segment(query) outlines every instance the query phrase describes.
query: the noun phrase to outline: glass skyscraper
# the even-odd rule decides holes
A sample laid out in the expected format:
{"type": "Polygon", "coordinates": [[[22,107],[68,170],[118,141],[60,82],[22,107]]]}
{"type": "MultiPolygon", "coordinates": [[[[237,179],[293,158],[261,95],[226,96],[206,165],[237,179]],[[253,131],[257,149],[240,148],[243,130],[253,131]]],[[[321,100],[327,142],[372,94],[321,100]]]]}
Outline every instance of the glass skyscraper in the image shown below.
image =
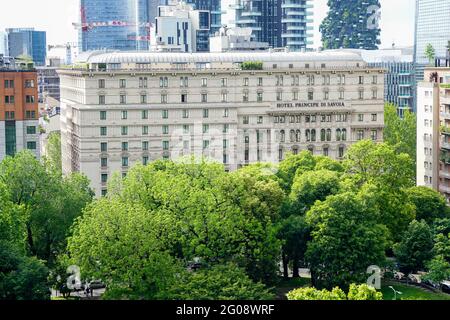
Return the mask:
{"type": "Polygon", "coordinates": [[[41,66],[45,65],[46,55],[47,49],[46,36],[46,32],[42,31],[36,31],[32,28],[11,28],[6,30],[8,41],[8,50],[9,56],[16,57],[22,55],[26,55],[31,57],[37,66],[41,66]]]}
{"type": "Polygon", "coordinates": [[[415,50],[414,59],[416,64],[417,76],[417,80],[423,80],[423,75],[424,67],[429,63],[428,59],[425,55],[425,50],[428,44],[432,45],[436,53],[436,57],[443,58],[446,56],[446,48],[450,39],[450,0],[416,0],[416,13],[415,36],[415,50]]]}
{"type": "Polygon", "coordinates": [[[81,45],[82,51],[109,49],[126,51],[143,50],[149,50],[150,32],[149,23],[154,23],[154,18],[156,14],[156,8],[162,2],[157,0],[80,0],[80,18],[79,41],[81,45]]]}

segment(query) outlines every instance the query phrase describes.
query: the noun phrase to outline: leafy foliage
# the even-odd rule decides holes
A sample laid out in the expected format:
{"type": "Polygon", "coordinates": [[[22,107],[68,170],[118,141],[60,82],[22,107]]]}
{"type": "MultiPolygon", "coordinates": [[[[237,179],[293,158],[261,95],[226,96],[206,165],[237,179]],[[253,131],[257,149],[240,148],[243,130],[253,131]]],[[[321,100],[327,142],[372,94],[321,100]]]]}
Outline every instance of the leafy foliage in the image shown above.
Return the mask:
{"type": "Polygon", "coordinates": [[[324,289],[320,290],[310,287],[306,288],[301,288],[290,291],[287,295],[288,300],[346,300],[346,296],[344,291],[337,287],[334,288],[330,291],[324,289]]]}

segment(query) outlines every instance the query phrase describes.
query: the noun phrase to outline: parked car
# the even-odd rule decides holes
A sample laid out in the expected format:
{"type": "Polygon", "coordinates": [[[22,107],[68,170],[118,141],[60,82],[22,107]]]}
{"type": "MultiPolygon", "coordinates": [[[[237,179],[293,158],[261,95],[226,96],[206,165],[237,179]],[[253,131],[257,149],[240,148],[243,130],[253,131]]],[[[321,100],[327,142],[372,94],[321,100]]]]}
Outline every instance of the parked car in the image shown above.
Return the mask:
{"type": "Polygon", "coordinates": [[[442,281],[441,284],[441,290],[446,293],[449,293],[450,295],[450,281],[442,281]]]}

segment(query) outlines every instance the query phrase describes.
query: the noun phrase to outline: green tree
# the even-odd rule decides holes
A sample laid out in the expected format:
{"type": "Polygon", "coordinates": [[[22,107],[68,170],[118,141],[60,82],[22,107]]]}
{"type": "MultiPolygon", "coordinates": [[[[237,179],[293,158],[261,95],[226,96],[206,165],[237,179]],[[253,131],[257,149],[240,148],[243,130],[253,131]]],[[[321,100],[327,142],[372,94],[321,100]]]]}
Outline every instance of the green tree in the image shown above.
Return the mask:
{"type": "Polygon", "coordinates": [[[319,287],[331,288],[337,286],[347,289],[351,282],[363,282],[367,279],[366,270],[369,265],[381,265],[385,262],[386,236],[386,227],[377,222],[377,212],[363,196],[348,192],[331,196],[324,201],[316,203],[307,214],[307,220],[312,229],[312,239],[308,244],[306,258],[309,263],[313,285],[319,287]]]}
{"type": "Polygon", "coordinates": [[[284,160],[279,164],[279,170],[277,174],[280,177],[283,188],[288,195],[290,193],[290,189],[294,180],[295,176],[304,172],[313,170],[316,165],[316,159],[310,152],[305,150],[296,155],[292,154],[288,154],[284,160]]]}
{"type": "Polygon", "coordinates": [[[337,287],[336,287],[329,291],[325,289],[320,290],[313,288],[310,287],[306,288],[301,288],[290,291],[287,295],[288,300],[346,300],[346,296],[344,291],[337,287]]]}
{"type": "Polygon", "coordinates": [[[375,288],[371,287],[366,284],[357,285],[355,284],[351,284],[347,296],[348,300],[381,300],[383,299],[383,295],[381,292],[377,292],[375,288]]]}
{"type": "Polygon", "coordinates": [[[247,275],[244,270],[233,264],[226,264],[224,265],[215,265],[210,268],[202,269],[196,272],[186,273],[186,278],[180,281],[176,286],[171,293],[171,299],[182,300],[271,300],[275,296],[269,292],[263,284],[253,282],[247,275]]]}
{"type": "Polygon", "coordinates": [[[445,198],[438,192],[430,188],[421,186],[411,188],[407,191],[409,198],[416,207],[416,219],[419,221],[424,220],[430,225],[437,219],[442,219],[450,217],[449,209],[447,206],[445,198]]]}
{"type": "Polygon", "coordinates": [[[402,272],[409,273],[423,270],[427,261],[431,258],[433,246],[433,235],[430,227],[426,223],[425,221],[418,221],[414,220],[410,224],[407,230],[404,234],[401,242],[394,247],[394,252],[402,272]]]}
{"type": "Polygon", "coordinates": [[[384,140],[387,144],[391,145],[398,154],[405,153],[409,155],[412,161],[411,167],[415,176],[416,165],[415,167],[416,159],[416,143],[417,121],[415,113],[408,110],[404,112],[403,118],[398,117],[397,108],[394,104],[386,104],[385,107],[384,120],[385,118],[384,140]]]}
{"type": "Polygon", "coordinates": [[[316,171],[309,171],[295,176],[289,197],[291,205],[292,214],[305,214],[314,204],[318,200],[323,201],[330,195],[339,193],[340,174],[336,172],[327,170],[318,170],[316,171]]]}
{"type": "Polygon", "coordinates": [[[51,132],[47,139],[47,154],[45,158],[46,164],[49,170],[57,174],[62,174],[62,164],[61,141],[61,136],[60,132],[51,132]]]}
{"type": "Polygon", "coordinates": [[[424,280],[430,280],[438,284],[445,280],[446,280],[450,279],[450,263],[445,259],[443,255],[436,255],[432,260],[427,263],[428,273],[424,276],[424,280]]]}
{"type": "Polygon", "coordinates": [[[436,53],[434,47],[433,48],[432,44],[428,43],[425,49],[424,55],[428,58],[430,65],[432,65],[434,61],[436,53]]]}
{"type": "Polygon", "coordinates": [[[336,0],[328,0],[329,11],[327,15],[320,26],[320,31],[322,34],[323,45],[325,49],[353,48],[373,50],[378,49],[378,45],[381,43],[379,39],[380,29],[377,25],[377,16],[375,11],[369,9],[376,8],[381,8],[379,0],[348,0],[344,1],[336,0]]]}

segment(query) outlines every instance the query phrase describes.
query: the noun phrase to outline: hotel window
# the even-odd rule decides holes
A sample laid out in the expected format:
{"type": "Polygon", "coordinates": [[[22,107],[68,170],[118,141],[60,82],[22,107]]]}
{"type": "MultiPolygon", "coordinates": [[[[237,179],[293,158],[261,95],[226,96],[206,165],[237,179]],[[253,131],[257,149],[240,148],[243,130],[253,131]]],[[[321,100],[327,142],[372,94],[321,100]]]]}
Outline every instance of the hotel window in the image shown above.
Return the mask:
{"type": "Polygon", "coordinates": [[[99,95],[99,105],[105,105],[106,103],[105,95],[99,95]]]}
{"type": "Polygon", "coordinates": [[[330,85],[330,75],[323,75],[322,78],[323,78],[322,81],[323,79],[322,84],[325,85],[330,85]]]}
{"type": "Polygon", "coordinates": [[[32,150],[36,150],[36,147],[37,145],[35,141],[31,141],[27,142],[27,149],[32,150]]]}
{"type": "Polygon", "coordinates": [[[377,121],[377,114],[372,114],[371,117],[372,122],[373,121],[377,121]]]}
{"type": "Polygon", "coordinates": [[[167,110],[162,110],[162,119],[168,119],[169,117],[169,111],[167,110]]]}
{"type": "Polygon", "coordinates": [[[296,123],[301,123],[301,117],[302,116],[298,115],[296,117],[296,123]]]}
{"type": "Polygon", "coordinates": [[[107,127],[100,127],[100,135],[102,136],[106,136],[107,134],[107,127]]]}
{"type": "Polygon", "coordinates": [[[328,156],[329,154],[329,148],[328,147],[324,147],[323,150],[323,154],[324,156],[328,156]]]}
{"type": "Polygon", "coordinates": [[[314,99],[314,93],[311,91],[309,91],[308,94],[308,100],[310,100],[310,101],[314,99]]]}
{"type": "Polygon", "coordinates": [[[223,87],[227,87],[228,81],[228,79],[226,78],[221,78],[221,86],[223,87]]]}
{"type": "Polygon", "coordinates": [[[148,119],[148,110],[142,110],[142,114],[141,115],[142,119],[148,119]]]}
{"type": "Polygon", "coordinates": [[[280,132],[280,139],[279,137],[280,142],[285,142],[285,132],[286,131],[282,130],[280,132]]]}
{"type": "Polygon", "coordinates": [[[106,120],[107,118],[107,112],[105,111],[100,111],[100,120],[106,120]]]}
{"type": "Polygon", "coordinates": [[[315,115],[311,115],[311,123],[315,123],[317,118],[317,116],[315,115]]]}
{"type": "Polygon", "coordinates": [[[188,87],[188,77],[180,77],[180,87],[188,87]]]}
{"type": "Polygon", "coordinates": [[[228,101],[227,96],[228,98],[227,93],[223,92],[222,92],[221,95],[221,102],[226,102],[228,101]]]}
{"type": "Polygon", "coordinates": [[[127,111],[121,111],[121,118],[122,120],[126,120],[128,118],[128,114],[127,111]]]}
{"type": "Polygon", "coordinates": [[[108,146],[106,142],[102,142],[100,145],[101,152],[107,152],[108,148],[108,146]]]}
{"type": "Polygon", "coordinates": [[[147,126],[143,126],[142,129],[142,134],[144,135],[148,135],[149,131],[149,127],[147,126]]]}
{"type": "Polygon", "coordinates": [[[249,144],[250,143],[250,139],[249,136],[245,136],[244,138],[244,142],[245,144],[249,144]]]}
{"type": "Polygon", "coordinates": [[[105,79],[99,79],[98,82],[98,88],[103,89],[107,86],[105,84],[105,79]]]}
{"type": "Polygon", "coordinates": [[[209,125],[207,124],[203,124],[202,129],[202,131],[204,134],[209,133],[209,125]]]}
{"type": "Polygon", "coordinates": [[[329,100],[329,91],[325,90],[327,91],[324,91],[324,100],[329,100]]]}
{"type": "Polygon", "coordinates": [[[139,88],[147,88],[148,86],[148,78],[146,77],[140,77],[139,80],[139,88]]]}
{"type": "Polygon", "coordinates": [[[244,125],[248,125],[249,123],[249,116],[243,116],[243,123],[244,125]]]}
{"type": "Polygon", "coordinates": [[[32,135],[36,134],[36,126],[27,126],[27,133],[28,135],[32,135]]]}
{"type": "Polygon", "coordinates": [[[189,110],[187,109],[183,109],[182,112],[182,118],[189,118],[189,110]]]}
{"type": "Polygon", "coordinates": [[[293,74],[292,79],[291,85],[294,86],[298,86],[299,84],[299,77],[298,75],[294,75],[293,74]]]}
{"type": "Polygon", "coordinates": [[[342,100],[345,98],[345,94],[344,90],[340,90],[339,93],[339,99],[342,100]]]}
{"type": "Polygon", "coordinates": [[[208,97],[207,94],[203,93],[202,95],[201,93],[201,102],[203,103],[207,103],[208,98],[206,97],[208,97]]]}
{"type": "Polygon", "coordinates": [[[163,125],[162,128],[162,134],[169,134],[169,126],[167,125],[163,125]]]}
{"type": "Polygon", "coordinates": [[[341,75],[343,74],[339,75],[338,76],[338,84],[341,85],[345,85],[345,75],[341,75]]]}
{"type": "Polygon", "coordinates": [[[122,88],[126,88],[126,79],[120,79],[119,82],[119,87],[122,88]]]}
{"type": "Polygon", "coordinates": [[[249,78],[245,77],[247,78],[243,78],[243,86],[249,86],[249,78]]]}
{"type": "Polygon", "coordinates": [[[31,103],[35,103],[35,97],[32,95],[26,95],[26,103],[31,104],[31,103]]]}
{"type": "Polygon", "coordinates": [[[263,93],[262,92],[258,92],[257,95],[257,102],[262,102],[263,100],[263,93]]]}
{"type": "Polygon", "coordinates": [[[315,76],[313,75],[308,75],[307,78],[307,85],[314,85],[315,83],[315,76]]]}
{"type": "Polygon", "coordinates": [[[360,101],[361,100],[365,99],[364,98],[364,90],[363,89],[359,89],[358,92],[360,101]]]}
{"type": "Polygon", "coordinates": [[[149,149],[149,142],[147,141],[143,141],[142,144],[142,150],[144,151],[148,151],[149,149]]]}
{"type": "Polygon", "coordinates": [[[141,94],[140,97],[140,103],[142,104],[146,104],[147,102],[147,95],[145,94],[141,94]]]}
{"type": "Polygon", "coordinates": [[[321,140],[323,143],[326,139],[326,131],[325,129],[321,129],[321,140]]]}
{"type": "Polygon", "coordinates": [[[359,122],[363,122],[364,120],[364,114],[358,114],[358,120],[359,122]]]}
{"type": "Polygon", "coordinates": [[[243,94],[243,102],[248,102],[249,100],[249,93],[248,91],[244,91],[243,94]]]}
{"type": "Polygon", "coordinates": [[[346,141],[347,139],[347,130],[345,129],[342,130],[342,136],[341,134],[342,141],[346,141]]]}
{"type": "Polygon", "coordinates": [[[223,154],[223,163],[226,164],[228,163],[228,155],[227,154],[223,154]]]}
{"type": "Polygon", "coordinates": [[[160,87],[163,88],[167,88],[168,86],[168,78],[166,77],[160,77],[160,87]]]}
{"type": "Polygon", "coordinates": [[[263,78],[262,77],[258,77],[258,80],[257,85],[259,86],[263,86],[263,78]]]}
{"type": "Polygon", "coordinates": [[[185,134],[189,134],[190,132],[190,126],[188,125],[183,125],[183,133],[185,134]]]}
{"type": "Polygon", "coordinates": [[[208,140],[203,140],[203,149],[208,149],[210,144],[210,141],[208,140]]]}
{"type": "Polygon", "coordinates": [[[339,147],[338,153],[338,157],[341,158],[345,157],[344,156],[344,147],[340,146],[342,147],[339,147]]]}
{"type": "Polygon", "coordinates": [[[207,87],[207,80],[209,79],[205,78],[202,78],[201,81],[201,86],[203,87],[207,87]]]}
{"type": "Polygon", "coordinates": [[[129,146],[128,142],[122,142],[122,151],[125,152],[123,151],[128,151],[128,146],[129,146]]]}
{"type": "Polygon", "coordinates": [[[359,141],[364,139],[364,130],[358,130],[357,133],[357,140],[359,141]]]}
{"type": "Polygon", "coordinates": [[[129,163],[129,158],[127,157],[122,157],[122,167],[128,167],[129,163]]]}
{"type": "Polygon", "coordinates": [[[330,142],[332,138],[332,131],[331,129],[327,129],[326,134],[326,141],[330,142]]]}
{"type": "Polygon", "coordinates": [[[163,146],[163,150],[169,150],[169,141],[163,141],[162,144],[163,146]]]}
{"type": "Polygon", "coordinates": [[[228,133],[229,131],[229,125],[228,124],[224,124],[223,127],[223,133],[228,133]]]}
{"type": "Polygon", "coordinates": [[[122,126],[121,129],[121,135],[126,136],[124,135],[128,135],[128,127],[126,126],[122,126]]]}
{"type": "Polygon", "coordinates": [[[263,124],[263,116],[258,116],[257,119],[257,124],[263,124]]]}
{"type": "Polygon", "coordinates": [[[102,197],[106,197],[107,195],[107,189],[102,189],[101,192],[102,197]]]}
{"type": "Polygon", "coordinates": [[[224,118],[228,118],[229,116],[229,109],[227,108],[223,110],[223,116],[224,118]]]}
{"type": "Polygon", "coordinates": [[[299,97],[298,91],[293,91],[292,95],[293,93],[292,99],[295,101],[297,101],[299,97]]]}
{"type": "Polygon", "coordinates": [[[276,78],[276,85],[279,86],[283,86],[283,81],[284,83],[283,79],[283,76],[281,75],[277,75],[276,78]]]}
{"type": "Polygon", "coordinates": [[[149,161],[149,157],[147,156],[143,156],[142,160],[143,158],[142,162],[144,166],[148,165],[149,161]]]}
{"type": "Polygon", "coordinates": [[[106,168],[108,165],[108,159],[106,158],[101,158],[101,166],[102,168],[106,168]]]}
{"type": "Polygon", "coordinates": [[[278,91],[276,95],[276,100],[278,101],[282,101],[283,97],[283,93],[280,91],[278,91]]]}
{"type": "Polygon", "coordinates": [[[228,140],[227,139],[223,139],[223,149],[227,149],[228,147],[228,140]]]}
{"type": "Polygon", "coordinates": [[[377,84],[378,80],[378,76],[374,75],[373,77],[372,75],[372,84],[377,84]]]}
{"type": "Polygon", "coordinates": [[[375,141],[378,139],[377,133],[377,130],[371,130],[371,138],[374,142],[375,141]]]}
{"type": "Polygon", "coordinates": [[[364,84],[364,76],[359,76],[359,82],[357,83],[361,84],[359,85],[364,84]]]}
{"type": "Polygon", "coordinates": [[[209,109],[203,109],[203,118],[209,118],[209,109]]]}
{"type": "Polygon", "coordinates": [[[34,88],[35,86],[35,81],[33,80],[25,80],[25,88],[34,88]]]}
{"type": "Polygon", "coordinates": [[[126,95],[120,95],[120,104],[126,104],[126,95]]]}
{"type": "Polygon", "coordinates": [[[376,89],[373,89],[372,92],[372,99],[377,99],[378,98],[378,94],[376,89]]]}
{"type": "Polygon", "coordinates": [[[187,103],[188,97],[188,95],[186,94],[181,94],[181,103],[187,103]]]}

